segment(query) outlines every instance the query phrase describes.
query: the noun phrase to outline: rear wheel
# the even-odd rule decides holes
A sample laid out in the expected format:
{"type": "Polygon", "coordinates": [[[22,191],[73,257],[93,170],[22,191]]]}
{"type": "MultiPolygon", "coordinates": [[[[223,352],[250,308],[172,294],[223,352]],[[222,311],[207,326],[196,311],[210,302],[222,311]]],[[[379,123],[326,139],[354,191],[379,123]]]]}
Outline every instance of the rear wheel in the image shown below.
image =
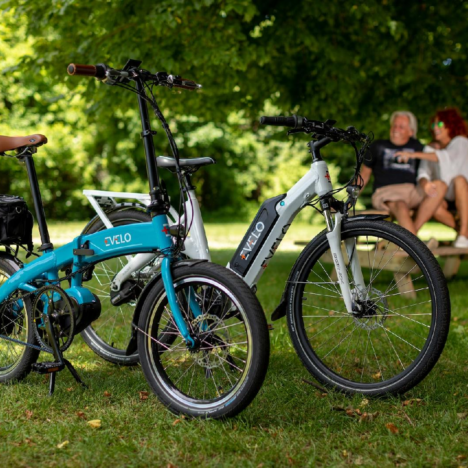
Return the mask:
{"type": "MultiPolygon", "coordinates": [[[[22,296],[13,294],[0,307],[0,382],[2,383],[21,380],[28,375],[31,369],[31,365],[36,362],[40,351],[18,343],[19,342],[32,344],[36,344],[34,329],[31,318],[31,299],[25,298],[18,302],[14,301],[15,297],[19,298],[22,296]]],[[[14,262],[0,257],[0,287],[12,275],[20,269],[14,262]]]]}
{"type": "Polygon", "coordinates": [[[288,324],[292,340],[297,352],[307,369],[322,383],[348,393],[362,393],[370,395],[382,395],[403,393],[419,383],[435,365],[444,347],[448,332],[450,319],[450,302],[446,282],[440,267],[432,254],[418,238],[395,224],[383,221],[360,220],[343,224],[342,239],[354,244],[354,254],[359,259],[366,287],[362,290],[354,283],[348,256],[344,253],[353,299],[360,309],[360,313],[350,314],[345,308],[339,284],[335,278],[331,254],[325,233],[318,236],[304,250],[296,265],[288,291],[288,324]]]}
{"type": "MultiPolygon", "coordinates": [[[[91,280],[85,284],[92,292],[98,296],[101,303],[101,316],[80,333],[87,345],[99,356],[112,363],[123,365],[136,365],[139,360],[137,352],[127,356],[126,351],[132,334],[131,327],[134,312],[139,294],[152,276],[152,269],[148,267],[142,269],[147,271],[138,271],[133,273],[130,279],[133,283],[135,293],[132,298],[122,305],[114,306],[111,302],[111,283],[116,274],[128,263],[129,256],[122,255],[97,264],[95,266],[91,280]]],[[[132,210],[125,210],[111,213],[108,217],[114,227],[151,221],[150,216],[140,211],[132,210]]],[[[86,230],[82,234],[90,234],[107,229],[102,221],[99,220],[86,230]]]]}

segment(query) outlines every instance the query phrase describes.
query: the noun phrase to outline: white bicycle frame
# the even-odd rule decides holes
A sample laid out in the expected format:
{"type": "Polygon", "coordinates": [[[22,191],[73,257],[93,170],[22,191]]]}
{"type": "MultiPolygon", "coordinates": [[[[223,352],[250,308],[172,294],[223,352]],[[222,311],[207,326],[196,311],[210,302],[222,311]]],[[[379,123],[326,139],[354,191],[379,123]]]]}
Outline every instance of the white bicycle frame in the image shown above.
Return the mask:
{"type": "MultiPolygon", "coordinates": [[[[323,196],[333,190],[326,162],[322,160],[313,162],[308,172],[283,196],[279,197],[274,207],[274,221],[267,224],[261,220],[262,207],[237,250],[235,255],[227,267],[239,275],[251,288],[255,287],[295,217],[316,195],[323,196]],[[243,262],[248,262],[248,268],[240,274],[238,270],[243,267],[243,262]],[[254,252],[258,242],[259,248],[254,252]]],[[[336,213],[333,221],[329,210],[324,213],[328,231],[327,236],[345,306],[348,312],[352,314],[356,294],[365,294],[366,289],[358,257],[352,253],[356,250],[355,239],[346,240],[344,244],[355,286],[353,292],[350,287],[345,260],[341,246],[341,229],[342,213],[336,213]]],[[[211,260],[208,245],[199,205],[194,190],[189,190],[188,195],[189,199],[185,204],[186,219],[182,216],[180,220],[177,212],[172,206],[169,214],[176,223],[191,226],[189,235],[186,240],[183,253],[190,258],[211,260]]],[[[117,209],[119,205],[115,199],[134,199],[146,207],[150,202],[149,196],[141,193],[111,192],[92,190],[84,190],[84,194],[88,199],[102,221],[107,228],[114,227],[105,212],[110,208],[117,209]]],[[[129,258],[129,262],[114,278],[111,288],[116,291],[120,290],[120,285],[136,271],[140,270],[154,260],[154,254],[139,254],[129,258]]],[[[155,270],[160,266],[156,264],[151,267],[155,270]]],[[[274,203],[276,199],[268,200],[274,203]]],[[[123,206],[133,206],[127,203],[123,206]]]]}

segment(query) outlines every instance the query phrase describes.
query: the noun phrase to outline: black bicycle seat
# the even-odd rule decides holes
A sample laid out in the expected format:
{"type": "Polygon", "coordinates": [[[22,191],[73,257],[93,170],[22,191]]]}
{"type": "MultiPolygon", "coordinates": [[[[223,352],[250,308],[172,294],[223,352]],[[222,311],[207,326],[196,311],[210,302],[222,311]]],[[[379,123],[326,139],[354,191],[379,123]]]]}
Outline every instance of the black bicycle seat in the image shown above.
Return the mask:
{"type": "MultiPolygon", "coordinates": [[[[216,163],[216,161],[209,157],[203,157],[201,158],[183,159],[179,159],[179,164],[182,171],[193,173],[197,171],[200,167],[216,163]]],[[[160,156],[156,158],[158,167],[162,167],[167,169],[173,172],[175,171],[176,163],[175,158],[171,157],[164,156],[160,156]]]]}

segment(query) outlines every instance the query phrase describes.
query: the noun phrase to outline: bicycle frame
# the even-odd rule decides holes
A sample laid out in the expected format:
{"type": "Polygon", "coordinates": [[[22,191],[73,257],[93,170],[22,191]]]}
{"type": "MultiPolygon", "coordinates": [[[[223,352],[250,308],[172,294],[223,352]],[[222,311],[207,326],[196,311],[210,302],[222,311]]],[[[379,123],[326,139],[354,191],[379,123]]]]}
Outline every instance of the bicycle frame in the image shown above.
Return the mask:
{"type": "MultiPolygon", "coordinates": [[[[227,267],[240,276],[250,287],[254,289],[297,214],[317,195],[322,196],[333,190],[326,161],[321,160],[313,162],[308,172],[285,194],[266,200],[262,205],[227,267]]],[[[333,221],[328,209],[324,211],[328,232],[327,236],[343,298],[348,312],[353,313],[353,296],[349,283],[344,255],[341,246],[341,213],[336,213],[333,221]]],[[[198,202],[194,192],[191,197],[194,209],[188,217],[193,226],[184,253],[191,258],[206,258],[201,255],[208,247],[198,202]]],[[[106,226],[113,226],[99,205],[107,201],[101,197],[117,198],[121,196],[138,199],[146,204],[143,194],[129,194],[113,192],[104,192],[88,190],[84,192],[106,226]]],[[[365,291],[365,285],[358,256],[352,254],[356,247],[354,240],[345,240],[345,247],[355,284],[356,292],[365,291]]],[[[142,267],[154,258],[151,254],[142,254],[134,257],[116,276],[112,285],[120,285],[135,271],[142,267]]],[[[171,214],[176,220],[178,216],[172,207],[171,214]]]]}

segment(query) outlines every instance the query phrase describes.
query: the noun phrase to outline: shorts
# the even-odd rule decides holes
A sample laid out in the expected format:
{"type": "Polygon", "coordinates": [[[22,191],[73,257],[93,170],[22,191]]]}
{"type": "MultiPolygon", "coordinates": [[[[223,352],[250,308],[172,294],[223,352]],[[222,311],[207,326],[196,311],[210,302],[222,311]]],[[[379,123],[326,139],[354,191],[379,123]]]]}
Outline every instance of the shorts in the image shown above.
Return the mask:
{"type": "Polygon", "coordinates": [[[372,196],[372,204],[375,209],[390,212],[386,202],[393,201],[405,201],[410,209],[417,208],[421,203],[425,197],[425,191],[418,185],[414,185],[410,183],[406,183],[402,184],[395,184],[382,187],[376,190],[372,196]]]}

